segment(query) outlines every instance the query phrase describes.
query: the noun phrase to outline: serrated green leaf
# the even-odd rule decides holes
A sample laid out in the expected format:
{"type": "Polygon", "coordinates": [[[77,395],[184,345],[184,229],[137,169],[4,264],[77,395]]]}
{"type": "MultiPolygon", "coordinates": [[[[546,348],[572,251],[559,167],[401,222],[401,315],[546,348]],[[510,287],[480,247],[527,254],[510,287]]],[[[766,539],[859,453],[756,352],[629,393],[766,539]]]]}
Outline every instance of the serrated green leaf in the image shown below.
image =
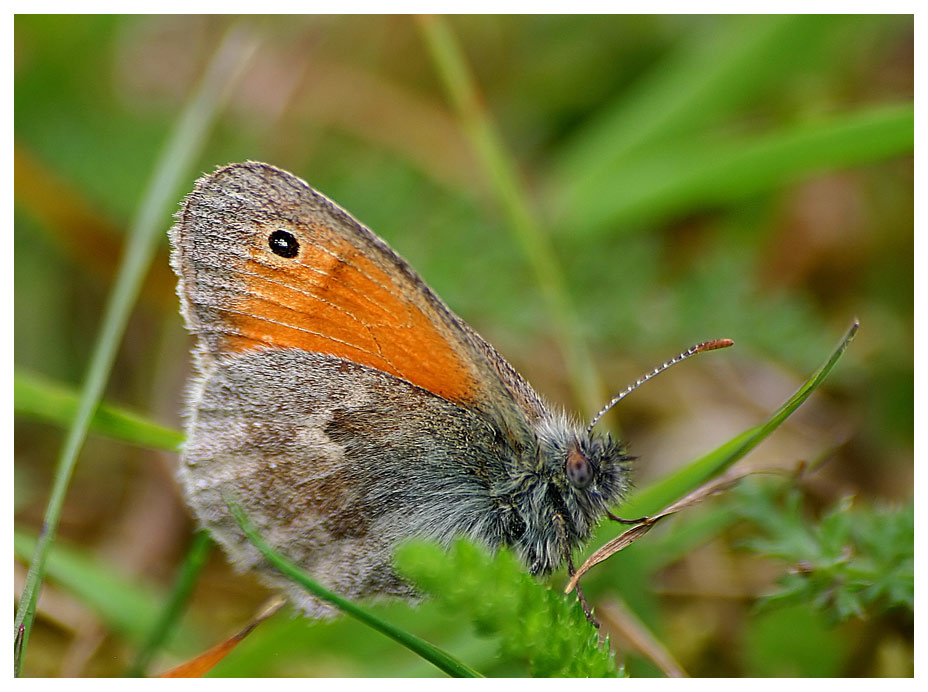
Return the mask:
{"type": "Polygon", "coordinates": [[[505,660],[522,661],[532,676],[616,676],[618,672],[609,648],[599,644],[595,632],[584,616],[578,602],[540,584],[524,571],[514,556],[504,549],[491,556],[474,544],[461,540],[445,552],[439,545],[414,540],[402,546],[395,555],[398,570],[431,596],[444,610],[471,621],[480,634],[499,638],[500,656],[505,660]]]}
{"type": "Polygon", "coordinates": [[[765,609],[789,603],[809,603],[828,614],[835,622],[854,617],[862,618],[897,606],[911,610],[914,598],[913,545],[914,534],[909,531],[912,519],[909,506],[890,509],[857,508],[846,499],[838,502],[817,523],[809,519],[799,501],[800,494],[796,488],[789,488],[784,494],[772,487],[757,484],[752,490],[748,485],[736,491],[751,500],[735,504],[742,516],[751,521],[762,535],[745,542],[745,546],[759,554],[782,560],[790,568],[803,567],[798,573],[785,573],[779,581],[780,591],[764,598],[760,605],[765,609]]]}
{"type": "Polygon", "coordinates": [[[420,638],[386,621],[364,608],[324,587],[287,559],[274,551],[257,532],[241,508],[236,504],[230,502],[229,507],[240,528],[270,563],[276,569],[315,596],[334,605],[343,612],[395,641],[434,665],[452,677],[482,677],[481,675],[454,657],[420,638]]]}

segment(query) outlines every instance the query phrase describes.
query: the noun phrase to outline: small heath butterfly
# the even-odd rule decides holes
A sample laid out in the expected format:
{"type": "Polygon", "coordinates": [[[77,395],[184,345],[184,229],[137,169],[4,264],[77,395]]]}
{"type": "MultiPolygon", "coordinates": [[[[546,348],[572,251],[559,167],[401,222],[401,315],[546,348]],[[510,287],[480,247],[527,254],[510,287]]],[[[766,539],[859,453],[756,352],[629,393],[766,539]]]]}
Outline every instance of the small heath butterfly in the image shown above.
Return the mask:
{"type": "Polygon", "coordinates": [[[258,569],[267,583],[283,589],[310,616],[331,615],[333,610],[263,564],[259,551],[242,535],[225,502],[235,498],[270,545],[327,587],[347,597],[414,596],[416,592],[393,572],[390,556],[399,542],[415,536],[446,543],[461,535],[490,547],[509,546],[533,574],[545,573],[565,563],[629,487],[629,458],[622,443],[551,409],[499,353],[447,307],[410,266],[380,238],[331,201],[291,174],[261,162],[231,164],[199,179],[177,214],[170,236],[182,312],[188,329],[196,336],[186,415],[187,439],[179,474],[193,512],[240,567],[258,569]]]}

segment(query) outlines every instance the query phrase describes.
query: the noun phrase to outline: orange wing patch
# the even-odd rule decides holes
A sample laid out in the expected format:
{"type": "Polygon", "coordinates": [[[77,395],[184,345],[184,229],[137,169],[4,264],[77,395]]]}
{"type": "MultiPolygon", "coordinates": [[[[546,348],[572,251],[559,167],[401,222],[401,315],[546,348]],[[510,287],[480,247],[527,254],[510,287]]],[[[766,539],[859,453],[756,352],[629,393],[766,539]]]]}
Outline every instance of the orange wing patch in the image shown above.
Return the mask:
{"type": "Polygon", "coordinates": [[[394,276],[330,229],[314,224],[308,229],[292,229],[301,242],[300,255],[291,259],[279,258],[265,249],[267,245],[250,248],[252,257],[244,261],[241,272],[242,293],[228,317],[232,329],[225,335],[225,347],[234,351],[244,351],[264,346],[287,347],[328,354],[389,373],[449,400],[462,402],[474,399],[476,384],[470,369],[437,327],[403,291],[420,290],[404,276],[394,276]]]}

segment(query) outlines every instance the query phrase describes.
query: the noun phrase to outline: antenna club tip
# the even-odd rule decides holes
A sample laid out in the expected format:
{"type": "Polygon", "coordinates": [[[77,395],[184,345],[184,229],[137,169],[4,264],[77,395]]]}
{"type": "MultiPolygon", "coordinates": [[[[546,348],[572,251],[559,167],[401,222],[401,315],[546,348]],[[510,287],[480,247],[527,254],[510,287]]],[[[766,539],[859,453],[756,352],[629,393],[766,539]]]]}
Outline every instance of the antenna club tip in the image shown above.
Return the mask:
{"type": "Polygon", "coordinates": [[[701,344],[696,348],[696,352],[701,352],[730,347],[734,345],[734,340],[727,338],[722,338],[709,341],[701,344]]]}
{"type": "Polygon", "coordinates": [[[601,418],[616,404],[641,385],[676,364],[700,352],[726,348],[734,345],[734,340],[726,338],[704,342],[691,347],[686,351],[659,366],[616,395],[593,419],[587,429],[587,433],[591,432],[601,418]]]}

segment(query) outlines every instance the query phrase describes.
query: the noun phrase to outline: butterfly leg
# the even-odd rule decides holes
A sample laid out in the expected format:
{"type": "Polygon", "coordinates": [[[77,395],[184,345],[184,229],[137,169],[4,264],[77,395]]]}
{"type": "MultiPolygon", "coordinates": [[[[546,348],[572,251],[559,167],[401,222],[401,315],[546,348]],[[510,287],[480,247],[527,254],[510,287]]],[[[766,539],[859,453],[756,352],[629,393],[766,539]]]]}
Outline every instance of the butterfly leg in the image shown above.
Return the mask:
{"type": "MultiPolygon", "coordinates": [[[[575,571],[562,515],[555,513],[554,518],[555,525],[560,536],[564,547],[565,558],[569,576],[573,577],[575,571]]],[[[600,624],[596,619],[579,583],[576,586],[577,596],[583,610],[586,618],[595,628],[600,629],[600,624]]]]}
{"type": "Polygon", "coordinates": [[[648,521],[649,517],[643,517],[635,519],[625,519],[618,517],[607,510],[606,514],[609,519],[625,525],[635,525],[643,523],[648,521]]]}

